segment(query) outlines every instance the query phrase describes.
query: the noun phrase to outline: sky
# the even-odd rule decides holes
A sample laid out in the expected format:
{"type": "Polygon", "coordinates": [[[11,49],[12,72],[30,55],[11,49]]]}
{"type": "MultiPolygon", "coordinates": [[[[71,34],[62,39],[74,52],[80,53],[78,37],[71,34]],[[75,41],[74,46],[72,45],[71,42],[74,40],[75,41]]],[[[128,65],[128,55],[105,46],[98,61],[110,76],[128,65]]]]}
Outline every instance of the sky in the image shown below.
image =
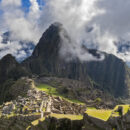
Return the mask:
{"type": "MultiPolygon", "coordinates": [[[[65,58],[69,51],[73,57],[78,57],[80,60],[85,61],[98,60],[90,54],[86,52],[82,49],[82,44],[89,48],[97,49],[116,56],[127,62],[130,62],[130,13],[129,15],[130,9],[130,1],[128,0],[112,0],[68,0],[24,0],[0,0],[0,58],[9,53],[13,54],[18,59],[23,59],[30,55],[34,49],[31,45],[35,47],[43,33],[52,23],[56,22],[60,22],[63,26],[71,38],[71,44],[66,38],[64,29],[61,29],[60,33],[62,40],[62,46],[59,54],[65,58]],[[2,34],[5,31],[11,31],[10,40],[6,45],[2,43],[3,39],[2,34]],[[28,49],[28,51],[24,51],[28,49]]],[[[103,56],[102,58],[99,60],[103,60],[103,56]]]]}
{"type": "Polygon", "coordinates": [[[22,6],[25,10],[26,11],[28,12],[29,10],[30,4],[29,0],[22,0],[22,6]]]}

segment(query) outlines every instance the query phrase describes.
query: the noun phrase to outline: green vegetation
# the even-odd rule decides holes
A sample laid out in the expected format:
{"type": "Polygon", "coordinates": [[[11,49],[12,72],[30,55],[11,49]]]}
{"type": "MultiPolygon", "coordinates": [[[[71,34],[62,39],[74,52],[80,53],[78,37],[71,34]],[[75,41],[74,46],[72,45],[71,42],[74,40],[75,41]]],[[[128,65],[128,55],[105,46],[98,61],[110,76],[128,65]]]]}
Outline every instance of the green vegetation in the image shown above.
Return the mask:
{"type": "Polygon", "coordinates": [[[29,126],[25,129],[28,130],[32,127],[30,126],[29,126]]]}
{"type": "Polygon", "coordinates": [[[59,93],[58,93],[57,89],[47,84],[41,84],[35,87],[42,91],[46,92],[48,95],[57,96],[58,96],[72,103],[76,103],[84,105],[85,104],[81,102],[81,101],[73,99],[69,99],[59,93]]]}
{"type": "Polygon", "coordinates": [[[46,118],[43,118],[36,120],[31,123],[34,127],[35,126],[39,124],[39,121],[44,121],[45,119],[46,118]]]}
{"type": "Polygon", "coordinates": [[[122,107],[123,109],[123,115],[125,115],[128,111],[130,107],[130,105],[117,105],[114,109],[114,111],[117,111],[118,107],[122,107]]]}
{"type": "Polygon", "coordinates": [[[41,90],[46,92],[47,94],[52,95],[58,95],[56,88],[53,87],[46,84],[41,84],[38,86],[36,87],[41,90]]]}
{"type": "Polygon", "coordinates": [[[83,116],[81,115],[77,115],[63,114],[51,114],[51,117],[54,117],[59,119],[66,118],[73,120],[82,120],[83,118],[83,116]]]}
{"type": "Polygon", "coordinates": [[[87,111],[88,109],[92,110],[92,109],[96,110],[96,108],[94,107],[87,107],[87,111]]]}
{"type": "Polygon", "coordinates": [[[101,109],[103,110],[98,110],[94,108],[89,107],[91,108],[87,108],[86,112],[89,116],[100,119],[106,121],[111,117],[116,117],[121,116],[119,110],[118,111],[119,107],[122,107],[122,111],[124,116],[128,111],[130,107],[130,105],[117,105],[113,110],[109,110],[101,109]]]}
{"type": "Polygon", "coordinates": [[[102,99],[100,98],[96,98],[95,101],[97,103],[101,103],[102,101],[102,99]]]}
{"type": "Polygon", "coordinates": [[[88,109],[86,112],[89,116],[100,119],[106,121],[108,120],[111,115],[112,111],[113,110],[102,110],[104,109],[100,110],[92,109],[88,109]]]}

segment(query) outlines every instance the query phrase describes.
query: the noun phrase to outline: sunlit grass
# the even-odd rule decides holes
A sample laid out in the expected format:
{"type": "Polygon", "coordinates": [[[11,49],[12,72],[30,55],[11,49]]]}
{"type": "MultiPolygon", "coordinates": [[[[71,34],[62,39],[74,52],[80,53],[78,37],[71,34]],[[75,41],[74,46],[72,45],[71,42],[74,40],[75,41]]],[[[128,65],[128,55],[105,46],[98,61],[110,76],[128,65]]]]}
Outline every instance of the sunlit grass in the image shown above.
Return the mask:
{"type": "Polygon", "coordinates": [[[128,112],[129,108],[130,105],[118,105],[112,110],[105,110],[101,109],[103,110],[98,110],[94,108],[87,108],[87,109],[86,113],[90,116],[96,118],[106,121],[112,116],[112,117],[116,117],[120,116],[120,113],[117,111],[119,106],[122,106],[123,108],[123,115],[124,115],[128,112]]]}
{"type": "Polygon", "coordinates": [[[34,126],[35,126],[39,124],[39,121],[44,121],[46,119],[44,118],[40,118],[42,119],[38,119],[30,123],[34,126]]]}
{"type": "Polygon", "coordinates": [[[56,88],[53,87],[46,84],[41,84],[38,86],[36,87],[42,91],[46,92],[48,94],[57,95],[58,93],[56,89],[56,88]]]}
{"type": "Polygon", "coordinates": [[[58,93],[57,89],[49,85],[45,84],[41,84],[37,86],[36,87],[40,90],[45,92],[49,95],[56,96],[58,96],[68,101],[68,102],[80,104],[84,105],[85,104],[80,101],[75,99],[71,99],[67,98],[62,95],[58,93]]]}
{"type": "Polygon", "coordinates": [[[32,127],[30,126],[29,126],[25,129],[28,130],[32,127]]]}
{"type": "Polygon", "coordinates": [[[108,120],[111,115],[112,111],[113,110],[102,110],[104,109],[100,110],[92,109],[88,109],[86,112],[89,116],[100,119],[106,121],[108,120]]]}
{"type": "Polygon", "coordinates": [[[116,117],[120,116],[119,112],[112,112],[112,117],[116,117]]]}
{"type": "Polygon", "coordinates": [[[67,118],[73,120],[82,120],[83,118],[83,116],[81,115],[77,115],[63,114],[51,114],[51,117],[54,117],[58,119],[67,118]]]}
{"type": "MultiPolygon", "coordinates": [[[[120,107],[120,106],[123,107],[123,115],[125,115],[128,111],[130,107],[130,105],[117,105],[114,109],[113,111],[115,112],[116,114],[115,114],[116,116],[120,116],[118,112],[115,112],[118,109],[118,107],[120,107]]],[[[114,115],[114,114],[113,115],[114,115]]]]}

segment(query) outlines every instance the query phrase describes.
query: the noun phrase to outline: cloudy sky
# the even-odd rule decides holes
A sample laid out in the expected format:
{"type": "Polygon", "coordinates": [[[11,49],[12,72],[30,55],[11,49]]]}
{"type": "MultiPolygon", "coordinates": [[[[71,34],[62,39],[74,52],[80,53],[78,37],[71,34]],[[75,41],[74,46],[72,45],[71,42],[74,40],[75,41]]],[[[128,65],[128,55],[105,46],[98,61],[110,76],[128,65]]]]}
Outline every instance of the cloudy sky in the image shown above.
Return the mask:
{"type": "Polygon", "coordinates": [[[10,53],[17,57],[17,59],[24,59],[32,53],[34,47],[37,43],[43,32],[47,29],[49,25],[56,21],[62,23],[64,27],[68,33],[71,37],[73,42],[72,46],[74,46],[68,51],[72,51],[76,55],[82,58],[85,57],[89,57],[88,61],[92,58],[86,54],[82,57],[80,54],[82,50],[81,45],[85,45],[89,48],[97,49],[117,56],[125,61],[130,62],[130,19],[130,0],[114,0],[54,0],[0,0],[0,58],[8,53],[10,53]],[[3,42],[3,38],[2,34],[6,31],[11,32],[9,41],[5,44],[3,42]],[[72,48],[75,48],[74,51],[72,48]]]}

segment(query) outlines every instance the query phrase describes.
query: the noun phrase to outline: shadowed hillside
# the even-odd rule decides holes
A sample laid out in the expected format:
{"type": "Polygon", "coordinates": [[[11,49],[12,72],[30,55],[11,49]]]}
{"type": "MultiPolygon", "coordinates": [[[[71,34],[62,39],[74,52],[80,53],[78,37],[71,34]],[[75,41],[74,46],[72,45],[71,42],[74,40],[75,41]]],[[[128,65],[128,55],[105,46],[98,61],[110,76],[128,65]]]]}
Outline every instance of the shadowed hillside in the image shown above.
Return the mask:
{"type": "Polygon", "coordinates": [[[10,100],[11,98],[8,93],[11,86],[12,85],[13,85],[15,81],[19,79],[19,78],[24,76],[28,76],[30,75],[25,68],[20,65],[15,59],[12,55],[9,54],[7,55],[0,60],[0,103],[4,102],[2,101],[10,100]]]}

